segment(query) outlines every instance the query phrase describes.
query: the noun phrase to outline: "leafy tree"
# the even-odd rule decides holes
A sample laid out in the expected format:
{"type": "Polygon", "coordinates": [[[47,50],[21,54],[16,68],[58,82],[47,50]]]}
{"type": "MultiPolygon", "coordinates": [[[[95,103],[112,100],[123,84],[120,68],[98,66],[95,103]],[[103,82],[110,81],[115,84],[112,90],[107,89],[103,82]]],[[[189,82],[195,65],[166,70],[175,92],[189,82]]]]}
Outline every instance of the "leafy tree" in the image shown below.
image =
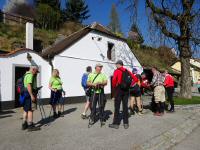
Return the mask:
{"type": "Polygon", "coordinates": [[[85,20],[88,19],[90,17],[89,12],[88,6],[85,2],[84,0],[67,0],[66,2],[66,6],[64,10],[63,11],[63,20],[66,21],[71,21],[78,22],[82,23],[84,19],[85,20]]]}
{"type": "Polygon", "coordinates": [[[118,14],[116,9],[116,5],[114,4],[112,4],[111,12],[110,17],[110,22],[108,26],[111,30],[113,33],[121,33],[121,28],[118,14]]]}
{"type": "Polygon", "coordinates": [[[58,29],[59,27],[60,20],[61,16],[59,11],[58,10],[54,10],[52,7],[47,4],[39,4],[36,8],[36,13],[37,13],[36,17],[36,21],[38,26],[43,29],[58,29]]]}
{"type": "Polygon", "coordinates": [[[60,10],[60,4],[61,6],[60,1],[61,0],[35,0],[36,7],[37,6],[40,4],[47,4],[53,8],[59,10],[60,10]]]}
{"type": "Polygon", "coordinates": [[[36,14],[37,12],[36,20],[38,27],[42,28],[43,29],[58,29],[62,22],[62,18],[61,16],[62,12],[60,6],[60,0],[35,0],[36,14]]]}
{"type": "MultiPolygon", "coordinates": [[[[200,4],[198,0],[163,0],[157,1],[149,0],[145,0],[147,13],[151,24],[155,24],[154,28],[161,33],[166,37],[171,39],[175,41],[178,47],[179,52],[180,56],[181,66],[181,85],[180,96],[182,97],[191,99],[192,95],[191,88],[190,65],[190,60],[193,55],[194,50],[192,50],[195,46],[200,45],[200,10],[200,4]]],[[[133,1],[131,0],[120,0],[123,1],[129,1],[131,6],[135,6],[128,8],[134,8],[130,10],[133,13],[139,12],[139,5],[136,6],[136,3],[138,3],[138,0],[133,1]]]]}

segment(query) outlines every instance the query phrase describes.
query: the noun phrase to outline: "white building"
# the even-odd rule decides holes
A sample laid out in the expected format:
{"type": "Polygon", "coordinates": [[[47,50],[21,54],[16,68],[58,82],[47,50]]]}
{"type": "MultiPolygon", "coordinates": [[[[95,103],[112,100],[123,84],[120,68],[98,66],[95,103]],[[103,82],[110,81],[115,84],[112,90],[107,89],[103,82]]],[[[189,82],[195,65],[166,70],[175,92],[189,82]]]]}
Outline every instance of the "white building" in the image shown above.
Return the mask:
{"type": "Polygon", "coordinates": [[[94,70],[95,63],[102,63],[104,67],[103,66],[103,71],[107,76],[109,80],[108,84],[105,88],[105,94],[111,94],[111,79],[113,72],[115,68],[115,62],[119,59],[123,60],[125,66],[131,69],[134,67],[138,68],[139,72],[142,72],[142,67],[137,59],[132,52],[127,44],[125,39],[118,37],[101,25],[96,23],[95,23],[90,26],[88,26],[77,32],[69,36],[57,43],[51,47],[43,51],[42,56],[52,62],[54,68],[59,69],[61,78],[64,84],[63,85],[64,89],[69,97],[77,98],[79,99],[73,100],[77,102],[83,98],[84,92],[81,86],[81,79],[82,75],[85,71],[87,66],[92,66],[94,70]]]}
{"type": "MultiPolygon", "coordinates": [[[[200,61],[199,59],[191,58],[190,61],[190,75],[192,83],[197,84],[197,83],[200,79],[200,61]]],[[[178,61],[174,63],[171,67],[173,70],[181,74],[181,63],[182,62],[178,61]]]]}
{"type": "Polygon", "coordinates": [[[110,96],[111,92],[111,79],[113,72],[115,69],[115,62],[119,59],[123,60],[124,64],[127,68],[131,69],[135,66],[142,73],[142,67],[137,59],[131,51],[127,44],[125,39],[118,37],[101,25],[94,23],[94,25],[88,26],[58,42],[42,52],[42,57],[34,51],[26,49],[12,52],[12,53],[0,55],[0,101],[1,109],[13,108],[18,106],[18,95],[16,92],[16,81],[27,71],[29,66],[35,64],[39,66],[40,70],[38,77],[38,86],[44,86],[41,90],[40,97],[41,99],[45,99],[45,104],[50,96],[50,91],[48,88],[48,83],[51,76],[51,69],[55,68],[59,69],[61,78],[63,82],[63,87],[66,92],[68,98],[67,102],[75,103],[84,100],[85,94],[81,86],[81,78],[86,69],[87,66],[92,66],[94,70],[95,63],[102,63],[104,67],[103,68],[103,72],[107,75],[109,82],[105,89],[105,93],[110,96]]]}
{"type": "Polygon", "coordinates": [[[48,84],[49,78],[51,74],[51,67],[47,61],[43,59],[40,55],[31,50],[25,49],[21,49],[8,54],[0,55],[0,103],[1,109],[5,109],[17,107],[19,106],[18,98],[19,96],[16,91],[16,83],[17,79],[21,78],[28,69],[29,69],[30,65],[37,65],[39,68],[40,72],[38,75],[37,80],[38,78],[38,84],[37,82],[38,87],[42,85],[43,87],[40,92],[39,97],[42,98],[49,98],[49,93],[48,84]]]}

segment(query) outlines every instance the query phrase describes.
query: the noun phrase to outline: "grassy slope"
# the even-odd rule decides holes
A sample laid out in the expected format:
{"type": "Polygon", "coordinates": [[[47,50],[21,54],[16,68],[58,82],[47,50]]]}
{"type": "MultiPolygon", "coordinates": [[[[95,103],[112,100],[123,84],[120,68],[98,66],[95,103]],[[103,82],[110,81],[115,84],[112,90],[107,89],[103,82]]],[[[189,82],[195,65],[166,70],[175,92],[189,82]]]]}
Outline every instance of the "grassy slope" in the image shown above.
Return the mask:
{"type": "Polygon", "coordinates": [[[200,97],[195,96],[193,97],[191,98],[193,99],[187,99],[176,97],[174,98],[175,104],[176,105],[185,105],[196,104],[200,104],[200,97]]]}
{"type": "Polygon", "coordinates": [[[138,58],[143,66],[147,67],[151,67],[155,66],[162,69],[168,68],[167,64],[163,63],[159,56],[157,51],[155,50],[157,49],[152,50],[142,49],[136,49],[133,51],[134,53],[138,58]]]}
{"type": "Polygon", "coordinates": [[[138,48],[132,47],[133,54],[134,53],[142,65],[147,68],[156,67],[160,70],[164,70],[166,69],[172,73],[171,66],[173,63],[177,61],[177,60],[176,56],[172,53],[170,48],[163,46],[162,46],[158,48],[154,48],[143,45],[139,47],[136,47],[138,48]]]}
{"type": "MultiPolygon", "coordinates": [[[[17,47],[21,46],[24,47],[25,45],[25,26],[13,25],[9,25],[1,23],[0,24],[0,49],[8,51],[14,50],[17,44],[17,47]]],[[[55,31],[49,30],[39,29],[35,28],[34,31],[34,39],[41,41],[41,44],[43,48],[45,48],[54,43],[57,37],[61,34],[65,36],[67,36],[81,29],[83,26],[79,24],[71,22],[68,22],[63,25],[59,31],[55,31]]]]}
{"type": "Polygon", "coordinates": [[[18,43],[22,43],[20,44],[24,43],[24,39],[25,35],[24,28],[20,26],[16,27],[17,26],[10,26],[0,23],[0,49],[6,50],[8,51],[12,49],[12,45],[17,42],[18,43]]]}
{"type": "MultiPolygon", "coordinates": [[[[19,47],[20,46],[25,47],[25,27],[23,26],[19,26],[15,25],[13,26],[0,23],[0,49],[9,51],[14,50],[15,47],[19,47]]],[[[62,35],[67,36],[83,28],[83,25],[71,22],[67,22],[61,27],[59,31],[55,31],[40,29],[35,28],[34,31],[34,39],[41,42],[41,47],[44,48],[48,47],[48,46],[53,44],[58,36],[61,34],[62,35]]],[[[169,69],[170,67],[169,63],[168,63],[163,59],[169,56],[165,56],[161,57],[158,49],[142,46],[144,47],[132,48],[134,53],[136,56],[140,61],[143,66],[148,67],[156,66],[160,69],[169,69]]],[[[128,46],[132,47],[132,44],[128,46]]]]}

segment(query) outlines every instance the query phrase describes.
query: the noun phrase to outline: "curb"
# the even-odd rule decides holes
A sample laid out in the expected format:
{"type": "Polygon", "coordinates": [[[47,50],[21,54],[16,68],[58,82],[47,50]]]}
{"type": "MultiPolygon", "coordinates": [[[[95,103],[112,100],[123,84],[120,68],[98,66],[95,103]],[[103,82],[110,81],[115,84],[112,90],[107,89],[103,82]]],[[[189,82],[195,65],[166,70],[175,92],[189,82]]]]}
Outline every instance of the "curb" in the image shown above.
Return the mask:
{"type": "MultiPolygon", "coordinates": [[[[166,150],[170,149],[174,146],[179,143],[183,140],[199,126],[200,126],[200,114],[195,113],[197,112],[200,113],[200,104],[199,106],[199,110],[191,110],[192,106],[186,108],[188,109],[189,108],[192,113],[182,124],[180,124],[174,128],[170,129],[170,130],[163,133],[162,134],[155,137],[154,137],[143,144],[139,146],[135,147],[133,147],[133,150],[166,150]]],[[[186,107],[182,108],[185,109],[185,108],[186,107]]]]}

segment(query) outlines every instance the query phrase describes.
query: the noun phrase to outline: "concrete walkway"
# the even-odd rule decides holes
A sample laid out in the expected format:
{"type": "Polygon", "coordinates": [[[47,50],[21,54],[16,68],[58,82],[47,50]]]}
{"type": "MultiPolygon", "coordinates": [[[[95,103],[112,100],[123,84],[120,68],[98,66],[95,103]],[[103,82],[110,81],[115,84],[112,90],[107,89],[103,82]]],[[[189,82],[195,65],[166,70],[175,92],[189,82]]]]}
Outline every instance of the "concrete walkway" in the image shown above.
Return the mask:
{"type": "Polygon", "coordinates": [[[189,136],[176,146],[172,149],[174,150],[185,150],[183,149],[188,150],[199,150],[200,148],[200,126],[197,126],[199,127],[195,129],[189,136]]]}
{"type": "MultiPolygon", "coordinates": [[[[106,123],[101,129],[99,121],[89,129],[88,126],[88,120],[83,120],[80,118],[80,114],[83,108],[83,104],[65,105],[65,117],[54,120],[52,118],[45,121],[45,126],[41,120],[39,110],[35,112],[34,122],[38,122],[42,129],[38,131],[33,132],[21,131],[21,109],[15,109],[10,111],[6,111],[0,114],[0,150],[50,150],[111,150],[148,149],[157,150],[166,149],[171,149],[175,145],[185,139],[194,130],[200,125],[200,106],[196,109],[179,109],[173,114],[167,114],[162,117],[157,117],[153,116],[152,112],[148,110],[145,110],[145,114],[141,116],[136,115],[130,118],[130,128],[126,130],[122,127],[122,124],[118,130],[108,128],[108,124],[112,122],[112,114],[106,123]]],[[[113,101],[108,101],[106,108],[107,112],[113,111],[113,101]]],[[[49,116],[50,106],[45,106],[45,111],[49,116]]],[[[174,147],[178,149],[180,147],[174,147]]],[[[200,136],[194,135],[195,137],[200,136]]]]}

